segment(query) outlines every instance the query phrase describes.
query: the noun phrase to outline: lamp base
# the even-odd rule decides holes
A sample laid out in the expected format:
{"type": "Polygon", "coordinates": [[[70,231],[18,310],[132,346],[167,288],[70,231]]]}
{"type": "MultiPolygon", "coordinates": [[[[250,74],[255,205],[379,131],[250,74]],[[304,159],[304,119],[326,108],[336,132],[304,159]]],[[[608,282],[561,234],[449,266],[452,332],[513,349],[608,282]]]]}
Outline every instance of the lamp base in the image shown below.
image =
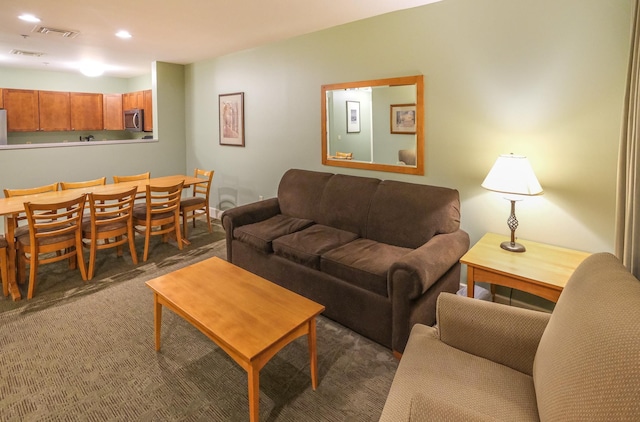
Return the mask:
{"type": "Polygon", "coordinates": [[[501,248],[511,252],[525,252],[526,248],[522,244],[516,243],[518,242],[505,241],[500,244],[501,248]]]}

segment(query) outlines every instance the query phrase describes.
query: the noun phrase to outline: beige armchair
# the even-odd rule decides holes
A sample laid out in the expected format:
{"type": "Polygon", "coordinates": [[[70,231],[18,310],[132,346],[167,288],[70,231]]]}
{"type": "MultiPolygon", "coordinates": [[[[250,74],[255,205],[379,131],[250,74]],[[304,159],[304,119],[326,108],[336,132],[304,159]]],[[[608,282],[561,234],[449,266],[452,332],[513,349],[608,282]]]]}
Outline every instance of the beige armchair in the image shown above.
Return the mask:
{"type": "Polygon", "coordinates": [[[380,421],[404,421],[636,421],[640,420],[640,282],[631,275],[612,254],[600,253],[588,257],[576,270],[568,282],[552,314],[517,308],[445,293],[439,296],[437,308],[437,328],[420,325],[414,326],[391,388],[380,421]]]}

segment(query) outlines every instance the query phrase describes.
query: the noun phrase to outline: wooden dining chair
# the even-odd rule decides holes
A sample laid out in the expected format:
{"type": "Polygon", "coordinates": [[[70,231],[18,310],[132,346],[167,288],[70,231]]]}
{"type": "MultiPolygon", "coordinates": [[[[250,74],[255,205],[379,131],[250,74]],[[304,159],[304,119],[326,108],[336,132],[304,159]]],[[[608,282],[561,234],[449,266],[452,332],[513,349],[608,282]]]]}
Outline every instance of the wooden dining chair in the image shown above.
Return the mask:
{"type": "Polygon", "coordinates": [[[117,247],[117,256],[123,256],[122,245],[128,243],[133,263],[138,264],[137,254],[135,249],[133,223],[133,206],[137,189],[134,187],[124,192],[109,194],[88,193],[88,200],[90,211],[90,220],[82,222],[82,235],[83,241],[88,240],[84,245],[89,247],[89,264],[87,277],[90,281],[94,275],[97,250],[117,247]]]}
{"type": "Polygon", "coordinates": [[[28,222],[29,232],[18,237],[16,243],[18,255],[18,279],[24,283],[26,276],[26,264],[30,266],[28,294],[26,298],[31,299],[35,289],[37,273],[39,265],[69,259],[69,268],[80,267],[82,279],[87,280],[86,269],[82,251],[82,243],[81,222],[87,195],[83,194],[75,198],[57,203],[32,203],[28,202],[24,204],[28,222]],[[64,253],[51,254],[60,251],[64,253]]]}
{"type": "Polygon", "coordinates": [[[0,276],[2,284],[2,289],[4,297],[8,296],[8,269],[7,252],[8,244],[6,239],[2,236],[0,236],[0,276]]]}
{"type": "Polygon", "coordinates": [[[150,172],[134,175],[118,176],[114,175],[113,178],[114,183],[119,183],[133,181],[137,181],[141,180],[150,179],[150,172]]]}
{"type": "Polygon", "coordinates": [[[106,185],[106,177],[96,179],[78,182],[60,182],[61,191],[62,190],[76,189],[96,186],[106,185]]]}
{"type": "Polygon", "coordinates": [[[135,231],[145,236],[145,241],[143,257],[143,261],[147,260],[148,256],[150,236],[159,235],[163,235],[163,241],[167,242],[169,233],[174,233],[180,251],[183,246],[180,227],[180,202],[183,185],[183,181],[178,184],[171,186],[158,186],[146,185],[146,206],[143,208],[134,207],[133,214],[133,223],[135,231]]]}
{"type": "Polygon", "coordinates": [[[209,171],[196,168],[194,172],[194,177],[200,178],[207,181],[193,185],[193,196],[181,199],[180,204],[180,212],[182,219],[182,236],[187,239],[187,226],[188,220],[192,220],[195,229],[195,219],[202,215],[206,216],[209,232],[211,233],[212,229],[209,206],[209,200],[211,184],[214,173],[214,170],[209,171]]]}
{"type": "MultiPolygon", "coordinates": [[[[118,183],[134,181],[146,180],[150,179],[150,172],[142,173],[141,174],[121,176],[114,175],[113,178],[114,183],[118,183]]],[[[136,196],[135,208],[144,208],[145,204],[144,205],[145,195],[145,191],[139,190],[136,196]]]]}
{"type": "MultiPolygon", "coordinates": [[[[6,198],[21,196],[38,194],[50,192],[54,192],[58,190],[59,183],[55,183],[34,188],[12,189],[4,189],[4,194],[6,198]]],[[[21,213],[14,217],[15,227],[14,238],[17,239],[21,235],[28,233],[27,217],[25,213],[21,213]]]]}

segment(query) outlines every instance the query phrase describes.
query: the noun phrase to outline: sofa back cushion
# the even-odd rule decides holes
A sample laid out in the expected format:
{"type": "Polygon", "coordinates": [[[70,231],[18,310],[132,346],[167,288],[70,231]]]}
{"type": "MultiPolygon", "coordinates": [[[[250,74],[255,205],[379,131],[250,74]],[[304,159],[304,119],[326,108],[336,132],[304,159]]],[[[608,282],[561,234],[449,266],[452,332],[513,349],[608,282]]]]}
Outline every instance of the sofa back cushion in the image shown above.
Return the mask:
{"type": "Polygon", "coordinates": [[[312,220],[317,222],[320,214],[320,205],[325,186],[333,174],[320,172],[295,169],[290,169],[282,176],[278,189],[278,198],[280,209],[282,214],[293,217],[312,220]]]}
{"type": "Polygon", "coordinates": [[[459,193],[455,189],[387,180],[380,182],[372,198],[367,225],[366,238],[393,245],[410,248],[416,248],[422,245],[438,234],[451,233],[459,229],[460,225],[460,212],[459,193]]]}
{"type": "Polygon", "coordinates": [[[322,198],[318,223],[354,233],[365,238],[366,224],[372,197],[380,183],[380,179],[336,174],[330,178],[326,184],[322,198]]]}
{"type": "Polygon", "coordinates": [[[615,256],[608,253],[598,253],[588,257],[577,268],[562,292],[539,344],[534,363],[533,374],[540,417],[541,421],[637,420],[640,416],[640,281],[630,274],[615,256]]]}

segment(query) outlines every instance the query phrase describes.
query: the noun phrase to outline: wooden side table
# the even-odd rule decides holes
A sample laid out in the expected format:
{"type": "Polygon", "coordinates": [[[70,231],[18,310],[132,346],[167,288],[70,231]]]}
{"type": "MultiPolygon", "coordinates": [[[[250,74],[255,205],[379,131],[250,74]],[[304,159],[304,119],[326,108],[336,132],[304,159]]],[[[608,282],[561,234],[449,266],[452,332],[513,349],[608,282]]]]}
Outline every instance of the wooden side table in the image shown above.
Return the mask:
{"type": "Polygon", "coordinates": [[[511,252],[502,249],[499,244],[509,237],[487,232],[459,261],[467,266],[467,291],[469,297],[473,297],[475,282],[483,282],[510,287],[542,297],[553,302],[557,302],[559,296],[569,278],[576,268],[590,253],[519,239],[517,241],[526,247],[526,251],[521,253],[511,252]]]}

